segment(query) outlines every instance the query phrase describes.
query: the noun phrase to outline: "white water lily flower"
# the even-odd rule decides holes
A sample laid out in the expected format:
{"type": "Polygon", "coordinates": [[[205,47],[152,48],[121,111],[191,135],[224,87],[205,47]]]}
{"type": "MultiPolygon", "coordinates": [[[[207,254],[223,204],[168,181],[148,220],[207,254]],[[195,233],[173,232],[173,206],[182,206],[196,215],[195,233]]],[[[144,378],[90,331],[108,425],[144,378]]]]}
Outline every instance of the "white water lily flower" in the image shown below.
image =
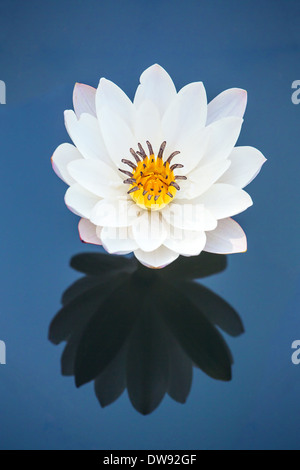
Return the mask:
{"type": "Polygon", "coordinates": [[[65,110],[65,122],[68,133],[74,144],[64,143],[57,148],[52,158],[54,172],[69,185],[65,198],[66,204],[71,211],[80,216],[79,229],[81,241],[101,245],[110,253],[125,254],[132,252],[143,265],[156,268],[168,265],[180,255],[188,256],[199,255],[202,250],[215,253],[235,253],[246,251],[246,237],[242,229],[231,217],[243,211],[253,204],[251,198],[243,189],[258,173],[266,158],[254,147],[235,147],[241,128],[247,100],[246,91],[235,88],[224,91],[208,104],[205,89],[201,81],[188,84],[177,93],[173,81],[164,69],[156,64],[143,71],[133,103],[119,87],[110,81],[102,78],[97,89],[81,84],[76,84],[73,97],[75,111],[65,110]]]}

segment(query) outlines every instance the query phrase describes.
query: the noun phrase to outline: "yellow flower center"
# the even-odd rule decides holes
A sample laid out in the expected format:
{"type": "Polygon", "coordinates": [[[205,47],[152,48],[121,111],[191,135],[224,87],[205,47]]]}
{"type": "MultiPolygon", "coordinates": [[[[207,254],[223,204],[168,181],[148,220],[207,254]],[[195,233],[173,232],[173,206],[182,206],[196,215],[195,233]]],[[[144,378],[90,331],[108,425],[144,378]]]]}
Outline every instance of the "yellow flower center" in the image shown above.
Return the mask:
{"type": "Polygon", "coordinates": [[[171,202],[177,191],[181,189],[175,180],[186,179],[185,176],[174,175],[174,169],[184,167],[180,164],[176,164],[170,165],[171,161],[175,155],[181,153],[175,150],[164,163],[163,158],[163,153],[167,142],[163,142],[156,157],[149,141],[147,144],[149,151],[149,157],[145,152],[141,144],[138,144],[139,151],[135,152],[132,148],[130,151],[136,162],[136,164],[128,160],[123,159],[122,162],[130,166],[133,171],[131,172],[120,169],[121,172],[130,177],[123,182],[130,185],[128,193],[139,206],[145,209],[157,210],[161,209],[171,202]]]}

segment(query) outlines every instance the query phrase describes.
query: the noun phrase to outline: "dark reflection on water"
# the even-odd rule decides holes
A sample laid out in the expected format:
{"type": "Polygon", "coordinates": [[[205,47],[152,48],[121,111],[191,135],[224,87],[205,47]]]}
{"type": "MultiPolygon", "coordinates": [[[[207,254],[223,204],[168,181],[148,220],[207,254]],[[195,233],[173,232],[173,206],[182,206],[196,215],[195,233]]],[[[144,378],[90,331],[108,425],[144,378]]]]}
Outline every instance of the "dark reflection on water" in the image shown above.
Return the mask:
{"type": "Polygon", "coordinates": [[[237,336],[244,332],[241,320],[233,308],[220,297],[194,280],[223,271],[226,267],[226,256],[203,253],[199,257],[181,258],[162,270],[153,270],[143,267],[135,259],[97,253],[75,255],[71,260],[71,266],[85,275],[70,286],[62,296],[62,307],[53,320],[49,329],[49,340],[55,344],[66,341],[61,360],[62,374],[68,376],[74,375],[77,387],[94,380],[96,396],[103,407],[113,403],[127,389],[132,404],[141,414],[149,414],[159,405],[166,393],[179,403],[184,403],[190,393],[194,366],[216,380],[231,381],[232,355],[219,330],[220,329],[232,336],[237,336]]]}

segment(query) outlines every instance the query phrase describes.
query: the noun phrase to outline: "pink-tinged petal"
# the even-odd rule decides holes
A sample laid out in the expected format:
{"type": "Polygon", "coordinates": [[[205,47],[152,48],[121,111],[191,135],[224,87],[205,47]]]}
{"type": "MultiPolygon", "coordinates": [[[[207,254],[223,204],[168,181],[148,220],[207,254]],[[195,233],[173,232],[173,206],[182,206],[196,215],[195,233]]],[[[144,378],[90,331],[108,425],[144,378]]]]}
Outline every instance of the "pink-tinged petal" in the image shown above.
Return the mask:
{"type": "Polygon", "coordinates": [[[95,117],[96,115],[96,105],[95,103],[96,89],[88,85],[83,84],[79,83],[76,83],[74,88],[73,95],[73,102],[74,110],[78,119],[82,113],[87,113],[95,117]]]}
{"type": "Polygon", "coordinates": [[[257,175],[260,171],[262,166],[266,161],[266,159],[260,151],[255,148],[246,146],[244,147],[235,147],[229,157],[231,164],[229,168],[221,177],[218,182],[223,183],[230,184],[237,187],[242,188],[248,185],[257,175]]]}
{"type": "Polygon", "coordinates": [[[228,254],[244,252],[247,250],[247,241],[246,236],[240,225],[231,218],[227,218],[218,221],[218,225],[215,230],[207,233],[207,239],[204,251],[219,254],[228,254]]]}
{"type": "Polygon", "coordinates": [[[102,245],[101,241],[97,235],[96,230],[97,227],[88,220],[83,218],[79,221],[78,227],[79,233],[80,238],[82,242],[97,245],[102,245]]]}
{"type": "Polygon", "coordinates": [[[237,88],[232,88],[225,91],[221,93],[211,101],[208,105],[207,125],[211,124],[211,123],[223,118],[233,116],[243,118],[247,103],[247,93],[245,90],[237,88]]]}
{"type": "Polygon", "coordinates": [[[243,190],[227,184],[216,183],[207,191],[194,201],[202,203],[207,210],[218,220],[233,216],[244,211],[253,204],[251,197],[243,190]]]}
{"type": "Polygon", "coordinates": [[[164,246],[160,246],[157,250],[150,252],[145,252],[139,249],[134,251],[136,257],[140,263],[147,267],[156,269],[165,267],[166,266],[174,261],[178,258],[179,254],[171,250],[164,246]]]}
{"type": "Polygon", "coordinates": [[[167,108],[176,95],[176,89],[171,78],[163,68],[157,64],[150,67],[143,72],[140,78],[140,84],[137,89],[134,99],[134,105],[138,108],[146,100],[150,100],[155,104],[159,111],[162,117],[167,108]]]}
{"type": "Polygon", "coordinates": [[[102,115],[102,110],[107,107],[114,113],[118,115],[128,126],[132,131],[134,125],[136,109],[131,101],[121,88],[120,88],[115,84],[111,81],[104,78],[101,78],[96,94],[96,109],[99,120],[102,115]]]}
{"type": "Polygon", "coordinates": [[[63,143],[56,149],[51,159],[52,166],[54,171],[57,175],[62,180],[69,185],[75,184],[75,180],[71,176],[67,168],[68,164],[72,161],[83,159],[83,158],[78,149],[71,144],[67,143],[63,143]]]}

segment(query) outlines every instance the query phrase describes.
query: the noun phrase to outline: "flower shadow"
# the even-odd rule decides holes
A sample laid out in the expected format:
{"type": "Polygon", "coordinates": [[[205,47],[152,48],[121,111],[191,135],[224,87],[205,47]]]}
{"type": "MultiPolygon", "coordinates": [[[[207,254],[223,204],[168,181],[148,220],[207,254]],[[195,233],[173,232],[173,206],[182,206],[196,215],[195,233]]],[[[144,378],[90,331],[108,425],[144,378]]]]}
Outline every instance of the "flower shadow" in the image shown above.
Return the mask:
{"type": "Polygon", "coordinates": [[[177,402],[185,403],[192,385],[193,367],[198,368],[214,379],[225,381],[231,380],[233,357],[219,329],[232,336],[239,336],[244,330],[239,315],[225,300],[194,280],[223,271],[226,267],[226,256],[203,253],[199,257],[181,258],[162,270],[151,270],[142,266],[136,259],[97,253],[87,253],[74,256],[71,260],[71,267],[85,274],[65,291],[62,297],[62,307],[51,322],[49,330],[49,340],[55,344],[66,342],[61,359],[61,370],[63,375],[74,376],[77,387],[94,380],[95,393],[102,407],[106,406],[117,400],[126,388],[131,402],[135,409],[142,414],[149,414],[159,405],[166,393],[177,402]]]}

